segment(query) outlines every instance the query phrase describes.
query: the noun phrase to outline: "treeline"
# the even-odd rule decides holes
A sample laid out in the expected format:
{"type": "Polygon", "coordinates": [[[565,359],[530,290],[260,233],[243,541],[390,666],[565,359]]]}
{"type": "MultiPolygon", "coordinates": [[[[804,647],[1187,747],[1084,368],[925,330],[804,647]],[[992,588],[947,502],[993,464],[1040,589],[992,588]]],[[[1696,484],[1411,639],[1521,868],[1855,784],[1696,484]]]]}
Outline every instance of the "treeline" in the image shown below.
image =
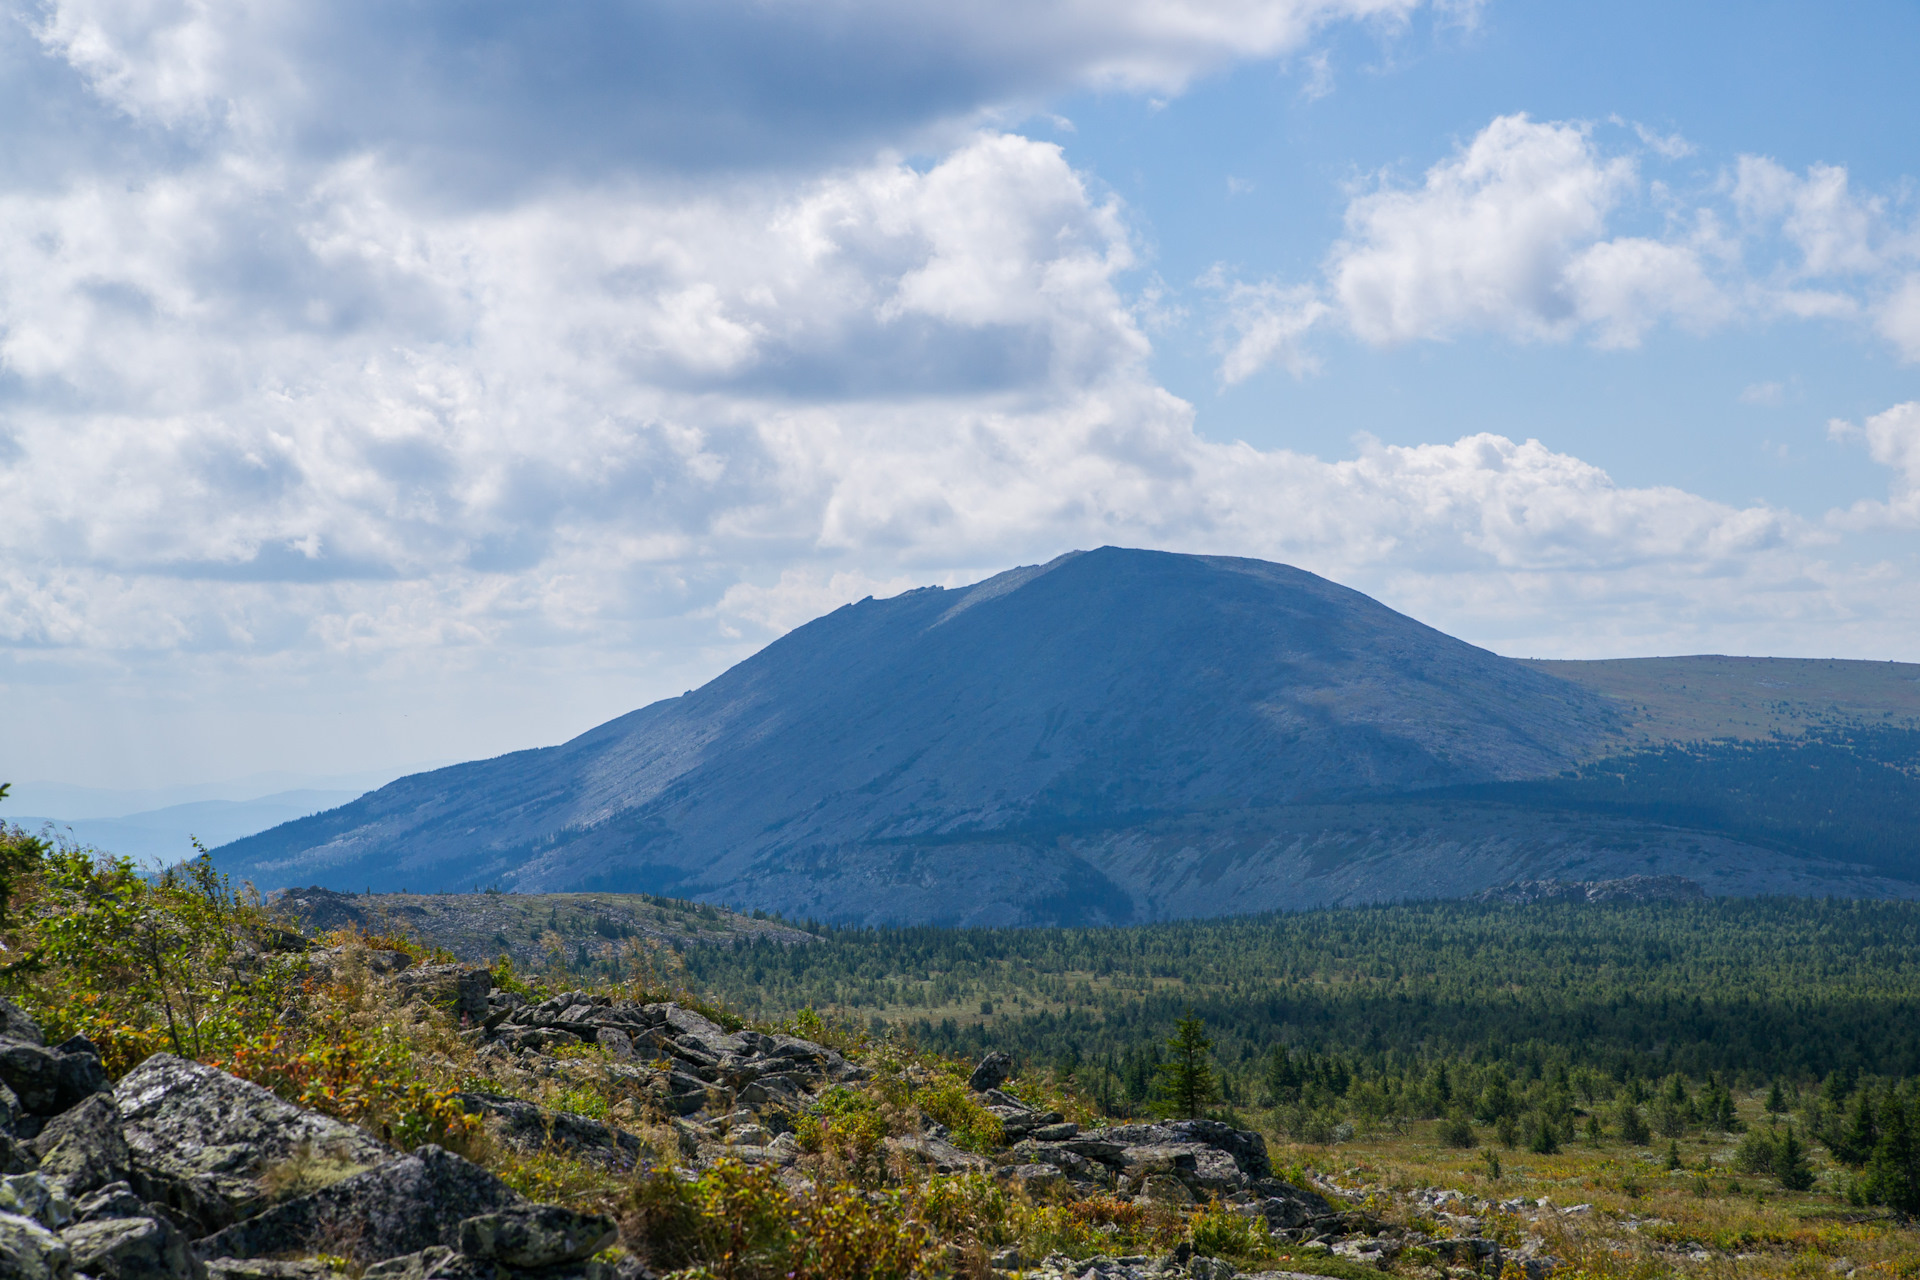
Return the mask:
{"type": "Polygon", "coordinates": [[[811,1005],[908,1031],[927,1047],[962,1055],[998,1048],[1066,1069],[1098,1063],[1121,1081],[1189,1008],[1210,1026],[1227,1077],[1246,1082],[1276,1045],[1370,1063],[1499,1062],[1531,1078],[1559,1064],[1621,1082],[1629,1078],[1823,1079],[1831,1071],[1899,1078],[1920,1072],[1920,906],[1894,902],[1725,899],[1694,903],[1516,906],[1451,902],[1279,914],[1101,930],[846,929],[804,947],[763,944],[686,952],[689,978],[746,1012],[774,1015],[811,1005]]]}
{"type": "Polygon", "coordinates": [[[1920,730],[1852,726],[1817,729],[1802,737],[1782,737],[1756,742],[1716,742],[1682,745],[1612,756],[1555,778],[1444,789],[1387,799],[1424,802],[1449,797],[1545,811],[1598,813],[1722,833],[1753,843],[1816,857],[1865,864],[1889,876],[1920,879],[1920,730]]]}

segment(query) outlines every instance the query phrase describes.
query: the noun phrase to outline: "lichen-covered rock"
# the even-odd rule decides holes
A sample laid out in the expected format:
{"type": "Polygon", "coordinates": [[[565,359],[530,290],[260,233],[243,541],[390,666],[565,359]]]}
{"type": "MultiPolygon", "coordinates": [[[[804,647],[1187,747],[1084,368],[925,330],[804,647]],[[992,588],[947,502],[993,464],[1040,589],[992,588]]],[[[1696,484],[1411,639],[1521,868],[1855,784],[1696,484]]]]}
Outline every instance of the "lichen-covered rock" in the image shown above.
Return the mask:
{"type": "Polygon", "coordinates": [[[1005,1052],[994,1051],[984,1056],[974,1069],[969,1080],[969,1087],[976,1092],[985,1092],[998,1089],[1012,1074],[1012,1060],[1005,1052]]]}
{"type": "Polygon", "coordinates": [[[108,1083],[97,1053],[89,1042],[78,1037],[52,1049],[22,1040],[0,1040],[0,1079],[17,1098],[21,1111],[30,1116],[52,1116],[69,1109],[90,1095],[107,1090],[108,1083]]]}
{"type": "Polygon", "coordinates": [[[613,1219],[550,1205],[531,1205],[507,1211],[475,1216],[462,1221],[459,1230],[459,1248],[467,1257],[493,1261],[518,1268],[542,1268],[583,1260],[613,1242],[618,1233],[613,1219]]]}
{"type": "Polygon", "coordinates": [[[395,986],[407,996],[417,996],[449,1010],[457,1020],[475,1026],[482,1024],[488,1016],[492,976],[486,968],[469,964],[447,964],[410,967],[394,977],[395,986]]]}
{"type": "Polygon", "coordinates": [[[11,1001],[0,997],[0,1039],[7,1039],[44,1046],[44,1034],[36,1021],[11,1001]]]}
{"type": "Polygon", "coordinates": [[[0,1177],[0,1210],[34,1219],[49,1229],[58,1231],[75,1218],[75,1208],[59,1187],[38,1173],[0,1177]]]}
{"type": "Polygon", "coordinates": [[[552,1110],[522,1100],[491,1094],[464,1092],[453,1095],[468,1114],[486,1116],[495,1133],[512,1148],[531,1153],[553,1148],[607,1169],[625,1172],[634,1169],[642,1157],[642,1144],[632,1135],[584,1116],[552,1110]]]}
{"type": "Polygon", "coordinates": [[[273,1200],[270,1184],[295,1188],[351,1176],[391,1159],[394,1154],[364,1129],[289,1104],[261,1087],[203,1065],[162,1054],[152,1056],[123,1078],[115,1092],[134,1169],[133,1183],[144,1198],[167,1207],[199,1233],[213,1232],[258,1210],[273,1200]],[[295,1165],[300,1177],[281,1176],[295,1165]]]}
{"type": "Polygon", "coordinates": [[[523,1206],[526,1202],[496,1176],[437,1146],[425,1145],[412,1154],[279,1205],[195,1243],[202,1258],[241,1258],[320,1252],[340,1255],[369,1263],[419,1251],[431,1245],[457,1245],[458,1224],[469,1217],[523,1206]]]}
{"type": "Polygon", "coordinates": [[[173,1225],[162,1218],[145,1217],[139,1218],[107,1219],[77,1224],[61,1233],[69,1249],[74,1270],[98,1280],[204,1280],[205,1272],[183,1235],[173,1225]]]}
{"type": "Polygon", "coordinates": [[[326,1262],[315,1260],[226,1259],[215,1259],[204,1264],[208,1280],[348,1280],[347,1273],[326,1262]]]}
{"type": "Polygon", "coordinates": [[[126,1181],[111,1183],[76,1201],[73,1206],[73,1213],[76,1220],[84,1222],[120,1218],[155,1216],[152,1208],[140,1199],[126,1181]]]}
{"type": "Polygon", "coordinates": [[[13,1213],[0,1212],[0,1275],[12,1280],[72,1280],[73,1273],[70,1250],[63,1240],[34,1219],[13,1213]]]}
{"type": "Polygon", "coordinates": [[[113,1182],[126,1181],[130,1175],[130,1154],[123,1132],[121,1115],[113,1094],[94,1094],[48,1122],[32,1145],[39,1158],[39,1174],[59,1185],[67,1197],[74,1200],[113,1182]]]}

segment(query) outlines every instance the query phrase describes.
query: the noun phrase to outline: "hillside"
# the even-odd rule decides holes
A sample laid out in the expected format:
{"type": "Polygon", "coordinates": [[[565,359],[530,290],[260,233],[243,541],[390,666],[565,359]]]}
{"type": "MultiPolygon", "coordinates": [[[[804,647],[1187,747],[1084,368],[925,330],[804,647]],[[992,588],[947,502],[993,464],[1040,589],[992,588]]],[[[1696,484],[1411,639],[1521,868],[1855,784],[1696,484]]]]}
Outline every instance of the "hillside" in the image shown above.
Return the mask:
{"type": "Polygon", "coordinates": [[[1597,687],[1472,647],[1315,575],[1262,561],[1101,548],[952,591],[929,588],[847,606],[798,629],[694,692],[624,715],[565,744],[407,777],[349,804],[221,847],[219,865],[264,887],[318,883],[340,888],[664,893],[841,921],[994,924],[1104,923],[1469,893],[1512,880],[1672,873],[1705,881],[1715,893],[1904,894],[1902,850],[1865,867],[1852,849],[1805,844],[1808,823],[1755,832],[1673,821],[1672,805],[1604,810],[1576,802],[1574,822],[1543,819],[1539,798],[1498,789],[1559,774],[1645,741],[1646,698],[1601,680],[1597,687]]]}

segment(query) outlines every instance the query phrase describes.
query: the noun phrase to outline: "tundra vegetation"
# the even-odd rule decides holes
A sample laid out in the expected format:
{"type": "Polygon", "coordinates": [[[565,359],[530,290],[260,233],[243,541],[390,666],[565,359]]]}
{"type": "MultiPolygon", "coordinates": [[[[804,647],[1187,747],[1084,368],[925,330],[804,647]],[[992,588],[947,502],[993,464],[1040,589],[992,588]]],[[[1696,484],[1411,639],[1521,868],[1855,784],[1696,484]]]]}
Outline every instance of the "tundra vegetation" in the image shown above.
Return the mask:
{"type": "MultiPolygon", "coordinates": [[[[11,830],[0,837],[0,990],[68,1054],[82,1036],[110,1082],[151,1078],[158,1063],[195,1060],[364,1131],[383,1152],[470,1161],[519,1195],[618,1229],[593,1255],[520,1267],[494,1212],[462,1223],[461,1248],[415,1250],[403,1272],[357,1237],[272,1251],[310,1262],[309,1276],[453,1275],[477,1257],[494,1275],[874,1278],[990,1274],[1227,1277],[1237,1271],[1380,1277],[1920,1276],[1920,1081],[1915,1080],[1916,909],[1896,904],[1786,903],[1404,907],[1108,931],[824,931],[816,941],[697,946],[632,935],[554,948],[545,968],[461,963],[428,939],[355,927],[310,934],[197,861],[155,878],[121,861],[11,830]]],[[[207,1248],[240,1248],[255,1225],[353,1184],[339,1155],[303,1146],[245,1170],[266,1212],[196,1239],[207,1248]]],[[[73,1130],[74,1107],[46,1122],[18,1111],[8,1159],[42,1169],[6,1180],[79,1178],[32,1128],[73,1130]]]]}

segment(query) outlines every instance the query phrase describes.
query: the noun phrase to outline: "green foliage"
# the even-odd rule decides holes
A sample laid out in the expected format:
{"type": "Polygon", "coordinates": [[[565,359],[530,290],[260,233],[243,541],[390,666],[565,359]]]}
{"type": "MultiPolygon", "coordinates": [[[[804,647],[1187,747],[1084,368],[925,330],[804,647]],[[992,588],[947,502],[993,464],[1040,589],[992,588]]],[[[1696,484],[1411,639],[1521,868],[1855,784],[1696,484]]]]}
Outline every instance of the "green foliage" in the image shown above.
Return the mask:
{"type": "Polygon", "coordinates": [[[158,1048],[191,1058],[217,1054],[261,1032],[286,1005],[295,984],[291,967],[271,951],[286,938],[251,894],[236,893],[203,856],[148,878],[130,860],[33,839],[22,841],[7,833],[0,842],[10,848],[9,918],[3,934],[8,953],[20,957],[0,971],[0,984],[57,1038],[83,1033],[100,1046],[110,1073],[120,1074],[158,1048]]]}
{"type": "Polygon", "coordinates": [[[1239,1261],[1271,1258],[1275,1251],[1264,1219],[1257,1216],[1233,1212],[1223,1203],[1214,1201],[1195,1214],[1190,1224],[1190,1239],[1194,1253],[1204,1256],[1229,1258],[1239,1261]]]}

